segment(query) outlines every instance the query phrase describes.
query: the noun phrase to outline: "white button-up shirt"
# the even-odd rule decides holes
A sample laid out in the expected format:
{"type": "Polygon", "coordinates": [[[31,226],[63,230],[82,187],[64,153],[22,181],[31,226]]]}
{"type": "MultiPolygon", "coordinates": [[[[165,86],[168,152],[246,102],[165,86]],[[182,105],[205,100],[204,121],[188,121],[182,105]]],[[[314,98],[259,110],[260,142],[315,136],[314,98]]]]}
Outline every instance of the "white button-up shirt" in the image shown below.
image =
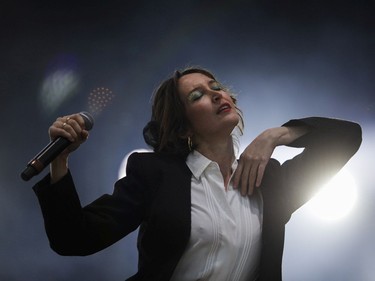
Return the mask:
{"type": "MultiPolygon", "coordinates": [[[[239,190],[234,190],[232,184],[225,190],[223,178],[217,163],[210,160],[195,150],[188,157],[186,162],[192,173],[191,188],[191,216],[192,222],[190,239],[186,249],[176,268],[171,280],[178,281],[187,281],[198,280],[217,281],[256,280],[261,247],[261,232],[263,203],[260,192],[255,192],[253,196],[241,196],[239,190]]],[[[232,172],[237,168],[237,161],[233,161],[232,172]]]]}

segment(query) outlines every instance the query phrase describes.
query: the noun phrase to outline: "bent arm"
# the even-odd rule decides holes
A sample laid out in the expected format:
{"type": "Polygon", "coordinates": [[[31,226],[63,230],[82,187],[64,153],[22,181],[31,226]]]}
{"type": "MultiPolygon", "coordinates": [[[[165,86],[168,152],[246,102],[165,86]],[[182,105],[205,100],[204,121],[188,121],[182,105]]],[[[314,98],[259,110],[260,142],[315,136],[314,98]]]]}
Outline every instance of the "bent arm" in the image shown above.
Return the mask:
{"type": "Polygon", "coordinates": [[[349,121],[318,117],[313,117],[296,120],[292,120],[282,126],[291,128],[298,127],[308,127],[310,131],[288,144],[288,146],[305,148],[303,152],[292,159],[285,162],[281,167],[281,174],[283,186],[283,191],[287,196],[286,202],[292,212],[297,209],[309,200],[320,188],[324,184],[342,168],[359,149],[362,139],[361,127],[357,124],[349,121]]]}

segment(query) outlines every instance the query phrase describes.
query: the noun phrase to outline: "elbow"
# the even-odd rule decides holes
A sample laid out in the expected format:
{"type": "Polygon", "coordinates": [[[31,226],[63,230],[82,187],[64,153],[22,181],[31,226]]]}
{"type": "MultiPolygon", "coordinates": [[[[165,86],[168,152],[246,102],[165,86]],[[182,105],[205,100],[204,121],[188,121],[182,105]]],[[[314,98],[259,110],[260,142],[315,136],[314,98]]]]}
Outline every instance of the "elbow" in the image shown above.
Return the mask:
{"type": "Polygon", "coordinates": [[[59,245],[54,243],[50,243],[50,247],[53,251],[59,255],[64,256],[73,256],[75,255],[66,248],[67,247],[62,247],[59,245]]]}
{"type": "Polygon", "coordinates": [[[345,126],[342,127],[339,133],[335,136],[336,140],[332,142],[326,155],[331,155],[334,159],[338,160],[338,163],[345,163],[350,160],[353,155],[358,151],[361,145],[362,141],[362,129],[360,125],[356,123],[352,122],[346,122],[345,126]]]}
{"type": "Polygon", "coordinates": [[[85,256],[93,254],[95,251],[91,248],[83,241],[76,240],[74,239],[65,239],[61,237],[59,239],[55,237],[54,239],[49,239],[49,243],[50,247],[53,251],[59,255],[64,256],[85,256]]]}
{"type": "Polygon", "coordinates": [[[86,251],[82,249],[75,247],[63,245],[61,245],[54,243],[50,243],[50,246],[52,250],[56,253],[61,256],[87,256],[93,254],[93,252],[86,251]]]}
{"type": "Polygon", "coordinates": [[[341,159],[346,162],[347,161],[358,151],[361,145],[362,141],[362,129],[360,125],[356,123],[351,122],[346,128],[346,129],[342,131],[342,133],[337,140],[337,141],[333,150],[338,152],[339,158],[343,158],[341,159]]]}
{"type": "Polygon", "coordinates": [[[74,254],[71,250],[69,246],[65,243],[61,242],[63,241],[58,241],[50,239],[50,244],[49,242],[50,247],[53,251],[59,255],[64,256],[73,256],[74,254]]]}
{"type": "Polygon", "coordinates": [[[350,131],[350,137],[353,150],[353,154],[357,152],[361,145],[362,141],[362,130],[361,126],[357,123],[352,123],[352,127],[350,131]]]}

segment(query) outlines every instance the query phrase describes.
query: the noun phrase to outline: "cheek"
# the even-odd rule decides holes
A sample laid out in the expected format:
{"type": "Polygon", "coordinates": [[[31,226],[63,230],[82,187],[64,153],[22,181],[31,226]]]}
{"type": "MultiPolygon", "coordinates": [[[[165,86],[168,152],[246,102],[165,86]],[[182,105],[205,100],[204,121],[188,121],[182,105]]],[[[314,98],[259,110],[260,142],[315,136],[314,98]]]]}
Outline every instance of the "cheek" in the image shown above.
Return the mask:
{"type": "Polygon", "coordinates": [[[185,110],[186,114],[186,117],[192,127],[200,127],[205,121],[209,119],[212,113],[212,109],[206,104],[202,102],[203,103],[196,104],[192,106],[188,106],[185,110]]]}
{"type": "Polygon", "coordinates": [[[194,125],[200,122],[201,119],[204,118],[204,112],[201,108],[197,107],[193,107],[195,108],[190,108],[186,110],[186,113],[187,119],[191,125],[194,125]]]}

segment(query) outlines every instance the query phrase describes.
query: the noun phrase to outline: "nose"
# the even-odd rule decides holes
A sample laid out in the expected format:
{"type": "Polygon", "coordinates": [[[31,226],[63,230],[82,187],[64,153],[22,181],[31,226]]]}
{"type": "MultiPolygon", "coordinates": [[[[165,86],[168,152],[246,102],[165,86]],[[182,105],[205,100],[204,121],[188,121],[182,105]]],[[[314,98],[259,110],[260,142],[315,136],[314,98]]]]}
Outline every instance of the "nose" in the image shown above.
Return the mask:
{"type": "Polygon", "coordinates": [[[222,93],[214,91],[212,93],[212,101],[216,103],[217,102],[219,102],[222,98],[222,96],[223,98],[222,93]]]}

